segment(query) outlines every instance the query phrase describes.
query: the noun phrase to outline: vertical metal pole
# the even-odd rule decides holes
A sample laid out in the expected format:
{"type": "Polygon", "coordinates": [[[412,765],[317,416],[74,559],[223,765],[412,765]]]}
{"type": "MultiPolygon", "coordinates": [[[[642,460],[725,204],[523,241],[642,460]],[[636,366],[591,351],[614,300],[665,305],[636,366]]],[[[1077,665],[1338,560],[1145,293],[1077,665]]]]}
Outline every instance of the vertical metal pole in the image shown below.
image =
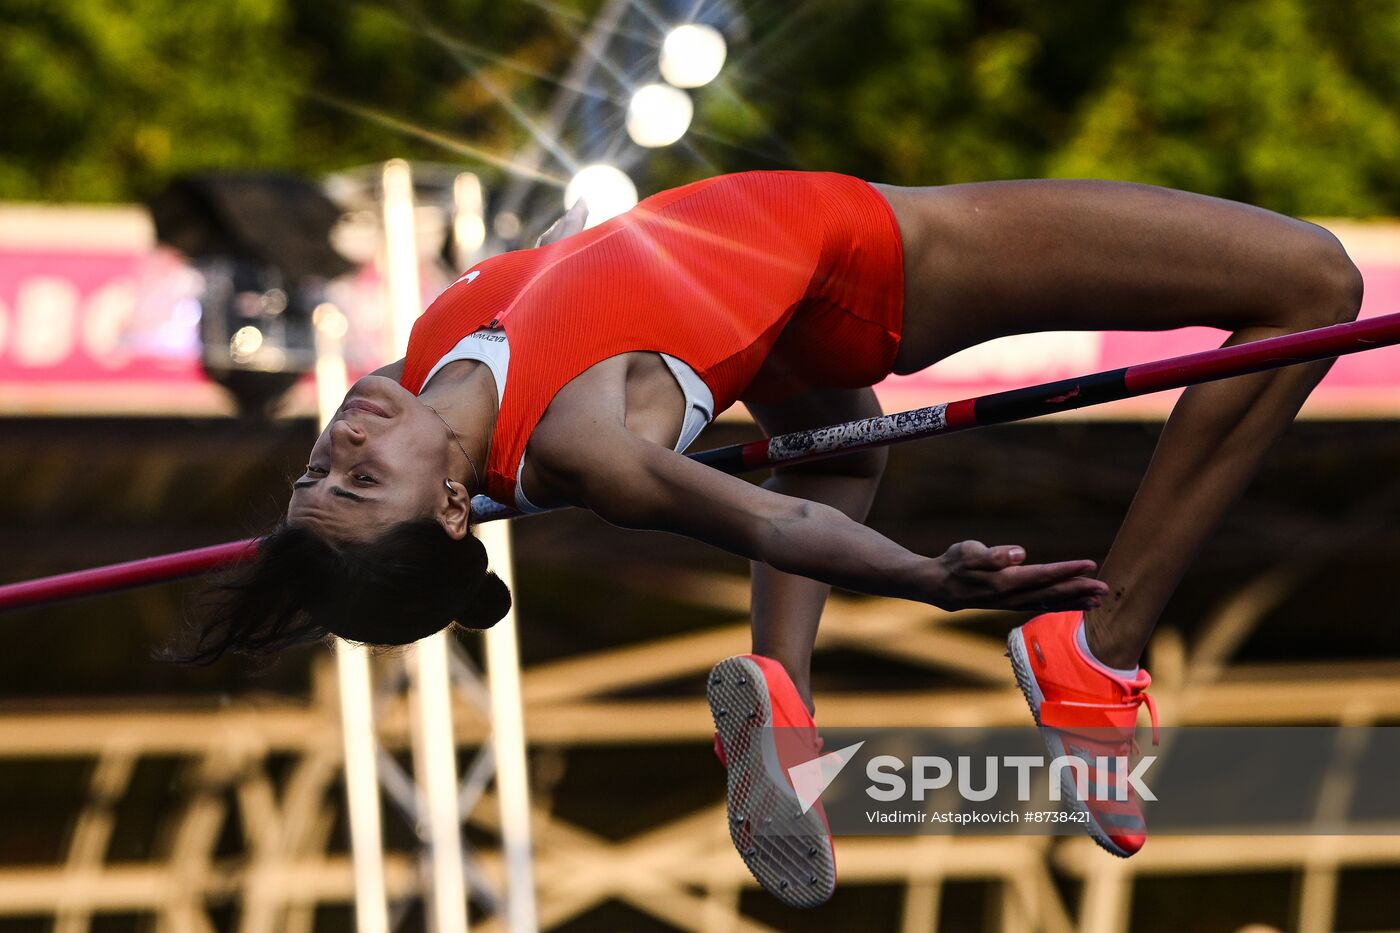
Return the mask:
{"type": "MultiPolygon", "coordinates": [[[[383,850],[369,660],[364,649],[339,640],[335,644],[344,757],[344,765],[355,887],[356,927],[358,933],[389,933],[387,901],[383,867],[383,850]]],[[[323,304],[316,309],[313,318],[317,350],[316,383],[321,427],[332,419],[348,387],[342,343],[348,329],[345,315],[333,305],[323,304]]]]}
{"type": "Polygon", "coordinates": [[[415,214],[415,202],[411,169],[406,161],[395,159],[385,163],[382,174],[385,275],[387,290],[388,323],[386,352],[391,360],[402,357],[407,347],[411,327],[421,311],[421,289],[418,272],[415,214]]]}
{"type": "MultiPolygon", "coordinates": [[[[409,647],[407,654],[415,779],[419,789],[429,852],[431,890],[425,898],[425,910],[432,933],[464,933],[468,928],[460,820],[457,802],[456,744],[453,732],[446,632],[440,632],[409,647]]],[[[382,178],[387,286],[393,359],[403,356],[412,326],[422,309],[414,215],[414,193],[410,166],[401,159],[385,163],[382,178]]]]}
{"type": "MultiPolygon", "coordinates": [[[[491,704],[498,798],[500,804],[502,846],[507,882],[507,909],[506,926],[510,933],[536,933],[537,921],[531,845],[530,804],[519,656],[514,609],[485,633],[485,655],[491,704]]],[[[511,545],[511,523],[502,521],[482,524],[476,532],[487,549],[493,569],[512,590],[514,586],[511,545]]]]}
{"type": "Polygon", "coordinates": [[[453,187],[454,214],[453,221],[453,236],[455,271],[459,273],[469,267],[486,242],[485,211],[485,195],[479,177],[472,173],[463,172],[455,177],[453,187]]]}
{"type": "MultiPolygon", "coordinates": [[[[489,700],[493,727],[492,748],[501,814],[502,844],[506,878],[505,927],[511,933],[536,933],[537,923],[530,831],[528,778],[520,682],[520,673],[514,614],[509,614],[485,634],[485,659],[489,675],[489,700]]],[[[466,268],[485,242],[485,203],[480,181],[474,175],[462,174],[454,182],[454,197],[458,271],[466,268]]],[[[507,521],[480,525],[476,532],[487,551],[493,568],[509,586],[513,586],[510,529],[507,521]]]]}
{"type": "Polygon", "coordinates": [[[351,835],[353,873],[355,881],[356,928],[359,933],[388,933],[389,925],[383,866],[383,847],[379,803],[379,787],[376,763],[369,660],[365,648],[337,640],[335,644],[345,760],[345,776],[351,835]]]}
{"type": "Polygon", "coordinates": [[[422,804],[420,812],[426,831],[431,871],[431,890],[424,900],[430,928],[435,933],[465,933],[468,928],[467,903],[462,857],[455,754],[456,748],[452,727],[450,685],[445,631],[414,644],[406,657],[411,686],[414,770],[422,804]]]}

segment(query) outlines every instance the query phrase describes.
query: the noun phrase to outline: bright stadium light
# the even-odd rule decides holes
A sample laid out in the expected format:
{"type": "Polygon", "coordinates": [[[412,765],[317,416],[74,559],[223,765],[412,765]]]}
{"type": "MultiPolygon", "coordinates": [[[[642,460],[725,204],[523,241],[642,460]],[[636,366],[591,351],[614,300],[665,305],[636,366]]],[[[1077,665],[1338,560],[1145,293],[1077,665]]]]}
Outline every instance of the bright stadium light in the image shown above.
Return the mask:
{"type": "Polygon", "coordinates": [[[643,86],[634,93],[627,109],[626,126],[630,138],[641,147],[655,148],[669,145],[680,139],[689,127],[693,114],[693,104],[685,92],[669,85],[657,83],[643,86]]]}
{"type": "Polygon", "coordinates": [[[264,335],[257,327],[249,325],[238,329],[230,340],[230,354],[234,361],[240,363],[246,363],[252,360],[261,348],[264,342],[264,335]]]}
{"type": "Polygon", "coordinates": [[[677,88],[693,88],[705,85],[717,76],[727,57],[727,47],[723,35],[713,27],[702,24],[686,24],[674,28],[667,34],[661,50],[659,66],[663,78],[677,88]]]}
{"type": "Polygon", "coordinates": [[[624,212],[636,205],[638,198],[636,187],[630,178],[622,171],[614,166],[602,163],[596,163],[584,167],[573,177],[566,187],[564,195],[564,205],[566,210],[581,198],[588,207],[587,227],[592,227],[624,212]]]}

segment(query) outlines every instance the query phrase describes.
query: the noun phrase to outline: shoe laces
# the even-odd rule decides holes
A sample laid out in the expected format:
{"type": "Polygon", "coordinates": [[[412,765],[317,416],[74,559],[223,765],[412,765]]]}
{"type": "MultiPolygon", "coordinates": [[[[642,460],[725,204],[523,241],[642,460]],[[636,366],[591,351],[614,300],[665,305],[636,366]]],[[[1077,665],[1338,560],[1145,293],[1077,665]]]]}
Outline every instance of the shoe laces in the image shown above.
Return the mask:
{"type": "MultiPolygon", "coordinates": [[[[1144,686],[1143,688],[1130,688],[1127,698],[1127,702],[1139,705],[1146,705],[1149,715],[1152,732],[1152,743],[1155,747],[1160,744],[1160,735],[1158,715],[1154,699],[1144,686]]],[[[1134,735],[1131,741],[1132,752],[1135,756],[1139,751],[1139,746],[1134,735]]]]}
{"type": "Polygon", "coordinates": [[[1158,715],[1155,702],[1150,694],[1144,690],[1140,692],[1143,701],[1147,707],[1151,724],[1153,739],[1153,745],[1156,746],[1160,744],[1160,736],[1158,715]]]}

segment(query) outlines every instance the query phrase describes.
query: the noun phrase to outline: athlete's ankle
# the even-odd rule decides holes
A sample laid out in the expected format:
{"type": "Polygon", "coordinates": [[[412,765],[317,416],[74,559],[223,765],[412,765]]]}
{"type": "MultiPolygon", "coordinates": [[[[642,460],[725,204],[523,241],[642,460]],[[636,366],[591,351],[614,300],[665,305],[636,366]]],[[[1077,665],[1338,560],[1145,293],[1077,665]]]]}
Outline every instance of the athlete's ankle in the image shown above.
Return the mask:
{"type": "MultiPolygon", "coordinates": [[[[794,687],[810,715],[815,715],[815,708],[810,683],[809,677],[792,677],[794,687]]],[[[792,674],[791,669],[785,667],[791,678],[792,674]]]]}
{"type": "Polygon", "coordinates": [[[1130,680],[1139,670],[1141,650],[1112,637],[1103,626],[1097,625],[1089,613],[1085,613],[1076,632],[1076,639],[1087,660],[1114,676],[1130,680]]]}
{"type": "Polygon", "coordinates": [[[805,657],[800,660],[783,656],[782,652],[766,650],[756,645],[752,649],[752,654],[775,661],[782,666],[810,714],[815,712],[812,698],[810,676],[810,659],[805,657]]]}

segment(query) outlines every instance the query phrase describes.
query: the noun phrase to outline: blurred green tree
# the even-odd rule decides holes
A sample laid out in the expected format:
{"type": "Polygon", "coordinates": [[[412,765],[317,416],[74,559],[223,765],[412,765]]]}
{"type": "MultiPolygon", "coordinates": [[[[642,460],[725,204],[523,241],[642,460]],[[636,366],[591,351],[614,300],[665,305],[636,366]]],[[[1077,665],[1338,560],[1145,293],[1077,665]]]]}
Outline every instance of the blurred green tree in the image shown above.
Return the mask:
{"type": "Polygon", "coordinates": [[[6,112],[0,134],[0,197],[58,200],[110,200],[146,192],[172,174],[194,168],[286,163],[295,159],[296,102],[286,89],[296,81],[301,64],[289,51],[283,0],[230,0],[210,4],[165,0],[63,0],[5,0],[0,17],[0,96],[6,112]]]}
{"type": "MultiPolygon", "coordinates": [[[[1400,212],[1400,55],[1400,0],[1081,0],[1053,5],[1034,0],[756,0],[747,4],[754,41],[736,52],[719,83],[696,94],[700,114],[687,144],[652,158],[650,181],[659,186],[723,170],[783,166],[841,170],[897,183],[924,184],[1045,175],[1125,178],[1203,191],[1295,213],[1364,215],[1400,212]]],[[[529,141],[529,132],[508,110],[539,114],[554,89],[545,76],[562,74],[598,0],[500,3],[483,0],[227,0],[199,5],[172,0],[0,0],[0,197],[99,200],[140,197],[179,171],[209,167],[283,167],[315,172],[400,155],[484,164],[481,151],[507,156],[529,141]]]]}
{"type": "Polygon", "coordinates": [[[1396,107],[1400,55],[1379,50],[1376,35],[1400,38],[1400,4],[1392,2],[1303,2],[1299,0],[1255,0],[1224,4],[1175,0],[1143,6],[1133,17],[1132,31],[1102,85],[1086,98],[1074,117],[1071,131],[1046,161],[1047,174],[1128,178],[1216,193],[1294,213],[1353,215],[1393,211],[1398,207],[1396,179],[1400,177],[1400,112],[1396,107]]]}
{"type": "Polygon", "coordinates": [[[0,0],[0,198],[101,201],[145,197],[175,174],[200,169],[277,168],[322,171],[395,156],[454,159],[453,139],[470,140],[473,149],[510,148],[521,142],[516,125],[488,87],[530,112],[547,102],[549,87],[536,76],[558,73],[572,52],[571,28],[586,15],[563,5],[552,15],[526,4],[463,0],[384,5],[346,0],[218,0],[204,4],[178,0],[0,0]],[[460,37],[486,38],[511,54],[492,63],[460,37]]]}
{"type": "MultiPolygon", "coordinates": [[[[1386,0],[1090,0],[1052,4],[1028,0],[834,0],[818,5],[824,28],[807,43],[767,49],[748,58],[763,71],[750,75],[761,117],[804,166],[838,168],[897,183],[932,184],[1011,177],[1108,177],[1168,185],[1239,199],[1293,213],[1365,215],[1400,212],[1400,55],[1400,1],[1386,0]]],[[[713,116],[733,134],[753,133],[758,119],[731,106],[713,116]]],[[[778,28],[772,21],[755,28],[758,36],[778,28]]]]}

